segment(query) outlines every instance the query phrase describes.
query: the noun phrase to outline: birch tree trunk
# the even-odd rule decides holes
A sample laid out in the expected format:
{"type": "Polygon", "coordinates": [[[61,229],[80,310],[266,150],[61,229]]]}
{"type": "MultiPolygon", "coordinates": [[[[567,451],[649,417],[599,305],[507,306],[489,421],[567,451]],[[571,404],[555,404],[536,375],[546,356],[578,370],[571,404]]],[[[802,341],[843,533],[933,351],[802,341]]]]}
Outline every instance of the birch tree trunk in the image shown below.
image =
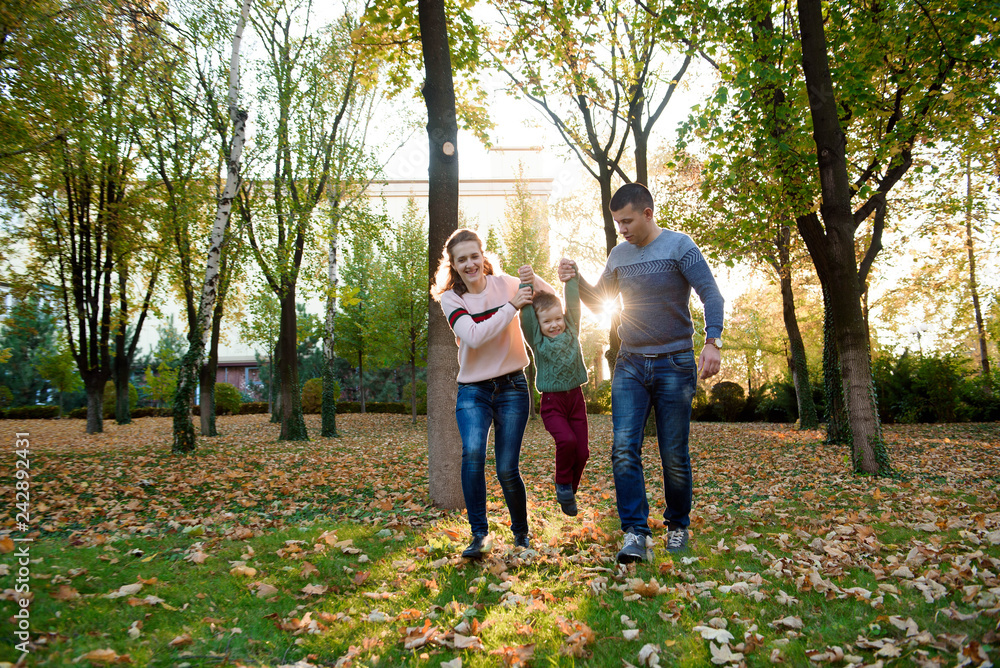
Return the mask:
{"type": "Polygon", "coordinates": [[[328,294],[326,302],[323,376],[321,437],[339,437],[336,425],[335,371],[334,367],[335,353],[335,332],[337,300],[336,295],[339,279],[337,260],[337,255],[339,228],[339,209],[334,201],[331,201],[331,212],[330,239],[328,251],[328,294]]]}
{"type": "Polygon", "coordinates": [[[239,21],[234,34],[232,46],[228,100],[229,115],[233,125],[233,138],[227,168],[226,186],[219,202],[211,236],[201,300],[196,325],[189,333],[189,348],[182,361],[178,376],[178,384],[173,407],[173,453],[193,452],[196,446],[196,439],[191,414],[191,408],[205,347],[205,341],[216,300],[223,247],[239,182],[240,161],[246,134],[247,112],[238,108],[239,81],[239,55],[243,32],[250,10],[251,0],[244,0],[239,21]]]}

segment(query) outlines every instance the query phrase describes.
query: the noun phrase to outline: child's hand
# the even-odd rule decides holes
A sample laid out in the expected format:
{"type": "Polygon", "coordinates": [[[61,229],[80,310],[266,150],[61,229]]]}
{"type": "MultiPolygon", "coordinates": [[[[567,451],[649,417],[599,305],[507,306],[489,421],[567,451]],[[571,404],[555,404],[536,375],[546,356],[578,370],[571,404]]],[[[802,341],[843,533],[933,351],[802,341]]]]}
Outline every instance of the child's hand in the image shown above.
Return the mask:
{"type": "Polygon", "coordinates": [[[533,268],[529,265],[522,265],[518,270],[518,276],[521,284],[533,284],[534,276],[533,268]]]}

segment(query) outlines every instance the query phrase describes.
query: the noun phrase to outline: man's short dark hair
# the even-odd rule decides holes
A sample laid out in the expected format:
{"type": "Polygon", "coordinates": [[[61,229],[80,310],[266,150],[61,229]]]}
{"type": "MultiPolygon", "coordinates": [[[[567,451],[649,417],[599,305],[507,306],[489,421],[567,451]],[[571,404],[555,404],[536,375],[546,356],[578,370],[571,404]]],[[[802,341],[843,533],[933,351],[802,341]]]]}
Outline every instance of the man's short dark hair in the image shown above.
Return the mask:
{"type": "Polygon", "coordinates": [[[556,295],[548,292],[536,292],[533,297],[532,304],[536,312],[544,311],[554,307],[559,308],[562,312],[562,303],[556,295]]]}
{"type": "Polygon", "coordinates": [[[641,212],[648,208],[653,210],[654,206],[654,201],[652,196],[648,189],[643,185],[638,183],[630,183],[624,185],[617,190],[611,199],[609,206],[610,211],[619,211],[630,205],[637,211],[641,212]]]}

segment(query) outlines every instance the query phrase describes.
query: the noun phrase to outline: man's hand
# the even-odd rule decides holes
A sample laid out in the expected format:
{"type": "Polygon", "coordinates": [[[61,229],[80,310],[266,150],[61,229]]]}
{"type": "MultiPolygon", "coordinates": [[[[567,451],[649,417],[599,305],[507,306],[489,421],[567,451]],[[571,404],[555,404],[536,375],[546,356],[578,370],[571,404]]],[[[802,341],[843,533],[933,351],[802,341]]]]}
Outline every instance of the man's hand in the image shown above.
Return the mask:
{"type": "Polygon", "coordinates": [[[568,281],[577,275],[576,266],[575,262],[566,258],[562,258],[559,263],[558,272],[558,276],[560,281],[564,282],[568,281]]]}
{"type": "Polygon", "coordinates": [[[523,265],[518,270],[518,276],[521,284],[526,284],[533,285],[534,277],[534,273],[532,267],[529,265],[523,265]]]}
{"type": "Polygon", "coordinates": [[[699,359],[700,379],[705,380],[715,375],[720,371],[721,365],[721,351],[714,345],[708,344],[704,346],[699,359]]]}

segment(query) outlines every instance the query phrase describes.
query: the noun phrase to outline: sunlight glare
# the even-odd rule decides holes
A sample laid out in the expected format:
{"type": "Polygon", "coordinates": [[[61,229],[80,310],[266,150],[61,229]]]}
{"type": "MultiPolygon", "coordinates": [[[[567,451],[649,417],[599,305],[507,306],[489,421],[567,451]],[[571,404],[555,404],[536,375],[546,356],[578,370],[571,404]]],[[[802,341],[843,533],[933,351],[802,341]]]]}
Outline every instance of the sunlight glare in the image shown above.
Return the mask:
{"type": "Polygon", "coordinates": [[[600,322],[602,329],[608,330],[612,325],[612,319],[619,311],[619,301],[616,299],[609,299],[604,302],[600,317],[600,322]]]}

